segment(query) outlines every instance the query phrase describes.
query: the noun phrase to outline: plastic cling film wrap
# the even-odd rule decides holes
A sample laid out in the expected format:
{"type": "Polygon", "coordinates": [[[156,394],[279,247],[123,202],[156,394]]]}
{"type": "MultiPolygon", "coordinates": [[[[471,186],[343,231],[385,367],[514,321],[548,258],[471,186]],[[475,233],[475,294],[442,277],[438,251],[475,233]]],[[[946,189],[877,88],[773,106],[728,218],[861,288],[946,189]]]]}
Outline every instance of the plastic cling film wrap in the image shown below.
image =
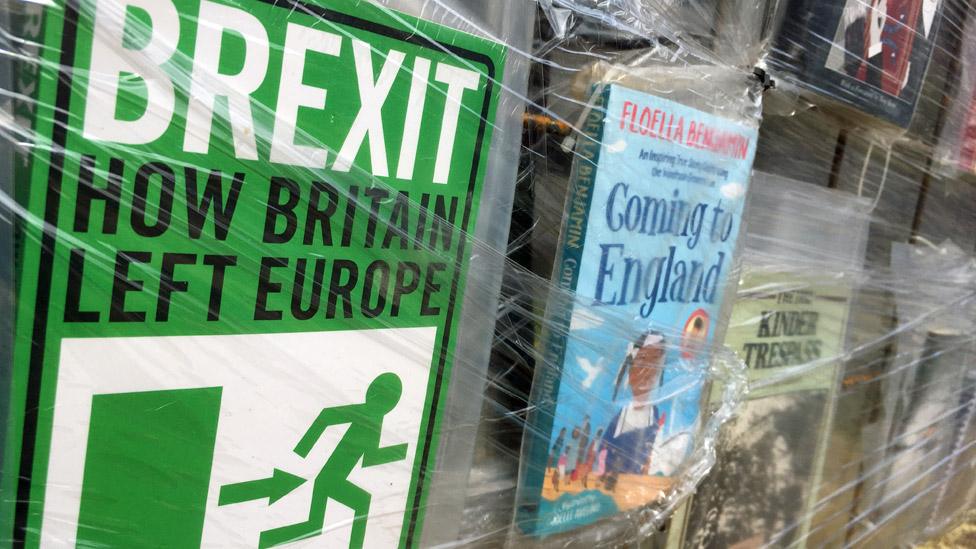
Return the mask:
{"type": "Polygon", "coordinates": [[[971,151],[975,8],[960,0],[5,0],[0,5],[0,548],[96,547],[607,547],[704,548],[907,547],[933,541],[971,516],[976,490],[976,191],[971,151]]]}

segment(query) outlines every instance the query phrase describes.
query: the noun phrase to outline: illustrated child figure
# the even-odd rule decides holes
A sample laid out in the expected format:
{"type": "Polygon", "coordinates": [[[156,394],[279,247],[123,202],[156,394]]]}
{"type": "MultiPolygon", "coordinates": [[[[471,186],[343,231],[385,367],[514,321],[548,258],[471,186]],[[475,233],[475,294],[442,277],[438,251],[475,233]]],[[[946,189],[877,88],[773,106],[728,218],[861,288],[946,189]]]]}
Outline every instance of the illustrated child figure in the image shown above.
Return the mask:
{"type": "Polygon", "coordinates": [[[553,446],[553,448],[547,462],[547,469],[555,467],[552,474],[552,481],[553,489],[558,492],[559,488],[559,477],[560,473],[558,467],[558,463],[561,457],[566,434],[566,428],[563,426],[553,446]]]}
{"type": "Polygon", "coordinates": [[[604,482],[604,477],[606,470],[606,463],[608,451],[606,445],[601,443],[597,458],[596,465],[593,473],[597,480],[597,482],[604,482]]]}
{"type": "Polygon", "coordinates": [[[554,489],[557,493],[559,490],[559,481],[561,478],[565,478],[566,473],[567,457],[567,452],[565,449],[558,459],[557,463],[557,467],[556,471],[553,476],[554,489]]]}
{"type": "Polygon", "coordinates": [[[553,466],[555,461],[560,457],[565,440],[566,433],[566,429],[564,426],[560,431],[560,432],[553,445],[552,450],[547,462],[547,469],[553,466]]]}
{"type": "MultiPolygon", "coordinates": [[[[581,434],[580,427],[576,425],[573,429],[571,436],[571,440],[567,442],[566,447],[567,460],[566,467],[566,471],[569,476],[569,482],[575,481],[575,472],[578,465],[579,447],[580,438],[581,434]]],[[[563,477],[561,478],[565,479],[568,477],[563,477]]]]}
{"type": "Polygon", "coordinates": [[[361,459],[363,468],[381,465],[406,459],[408,444],[401,444],[380,448],[380,439],[384,417],[395,408],[402,394],[402,381],[394,373],[383,373],[373,380],[367,390],[364,403],[323,409],[293,450],[303,458],[307,457],[316,443],[330,426],[349,424],[348,429],[314,481],[308,520],[262,532],[260,536],[259,547],[264,549],[320,535],[324,525],[326,506],[330,499],[353,509],[355,514],[349,548],[363,548],[371,499],[371,494],[347,480],[361,459]]]}
{"type": "Polygon", "coordinates": [[[598,455],[601,451],[603,429],[598,429],[594,438],[588,447],[582,473],[582,481],[584,489],[588,489],[588,480],[591,473],[595,473],[594,468],[598,455]]]}
{"type": "Polygon", "coordinates": [[[580,432],[580,437],[578,445],[577,467],[573,470],[571,480],[574,482],[578,480],[583,472],[582,467],[586,461],[586,454],[589,444],[591,430],[590,419],[589,415],[586,415],[580,432]]]}
{"type": "Polygon", "coordinates": [[[608,449],[605,486],[609,490],[614,490],[618,474],[647,474],[647,467],[659,428],[660,413],[651,401],[653,390],[660,384],[666,345],[663,336],[656,332],[647,332],[635,341],[622,364],[613,397],[615,401],[625,379],[630,390],[631,400],[620,408],[611,420],[604,432],[604,444],[608,449]]]}

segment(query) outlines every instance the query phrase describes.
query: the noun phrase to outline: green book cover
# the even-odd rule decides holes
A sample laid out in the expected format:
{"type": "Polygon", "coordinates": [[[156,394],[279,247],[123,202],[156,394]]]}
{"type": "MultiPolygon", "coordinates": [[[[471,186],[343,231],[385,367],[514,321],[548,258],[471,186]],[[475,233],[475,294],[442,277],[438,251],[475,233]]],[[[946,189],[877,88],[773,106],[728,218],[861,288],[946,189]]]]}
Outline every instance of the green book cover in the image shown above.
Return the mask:
{"type": "Polygon", "coordinates": [[[459,313],[480,202],[507,50],[502,45],[358,0],[60,0],[46,9],[24,243],[8,433],[4,444],[0,546],[271,547],[304,539],[355,546],[411,546],[419,544],[430,477],[435,468],[447,389],[455,369],[459,313]]]}

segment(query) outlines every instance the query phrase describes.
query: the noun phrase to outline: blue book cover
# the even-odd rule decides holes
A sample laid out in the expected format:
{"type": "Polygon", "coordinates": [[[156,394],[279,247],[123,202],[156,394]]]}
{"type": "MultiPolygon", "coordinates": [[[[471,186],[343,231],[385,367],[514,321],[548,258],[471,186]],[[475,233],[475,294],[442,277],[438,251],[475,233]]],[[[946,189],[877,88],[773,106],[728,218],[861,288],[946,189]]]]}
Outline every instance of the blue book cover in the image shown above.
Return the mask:
{"type": "Polygon", "coordinates": [[[543,362],[538,366],[526,439],[519,502],[519,524],[526,533],[544,535],[569,530],[615,514],[653,504],[668,492],[697,444],[703,388],[707,378],[708,350],[720,323],[719,316],[729,280],[755,148],[757,128],[618,85],[606,85],[597,91],[579,138],[549,302],[542,339],[543,362]]]}

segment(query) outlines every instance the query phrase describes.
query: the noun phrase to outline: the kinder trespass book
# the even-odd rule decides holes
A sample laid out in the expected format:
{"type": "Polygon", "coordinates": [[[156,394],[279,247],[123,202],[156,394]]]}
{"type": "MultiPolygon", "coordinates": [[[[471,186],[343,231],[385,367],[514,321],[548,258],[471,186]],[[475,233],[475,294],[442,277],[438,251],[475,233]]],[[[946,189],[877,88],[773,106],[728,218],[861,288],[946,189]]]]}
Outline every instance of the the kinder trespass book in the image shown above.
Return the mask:
{"type": "Polygon", "coordinates": [[[549,301],[541,340],[544,363],[537,367],[520,480],[518,521],[523,532],[541,536],[563,531],[656,503],[671,490],[696,445],[708,349],[724,323],[721,319],[755,147],[756,127],[617,84],[597,87],[579,139],[549,301]]]}
{"type": "MultiPolygon", "coordinates": [[[[869,218],[867,201],[846,193],[755,171],[746,218],[747,229],[742,257],[742,280],[724,341],[746,364],[750,389],[747,398],[716,442],[716,466],[702,481],[685,510],[685,535],[680,537],[681,521],[671,522],[676,531],[668,547],[702,547],[805,546],[822,481],[827,442],[836,398],[838,369],[842,362],[850,306],[860,272],[869,218]]],[[[712,386],[712,405],[718,403],[718,386],[712,386]]]]}

